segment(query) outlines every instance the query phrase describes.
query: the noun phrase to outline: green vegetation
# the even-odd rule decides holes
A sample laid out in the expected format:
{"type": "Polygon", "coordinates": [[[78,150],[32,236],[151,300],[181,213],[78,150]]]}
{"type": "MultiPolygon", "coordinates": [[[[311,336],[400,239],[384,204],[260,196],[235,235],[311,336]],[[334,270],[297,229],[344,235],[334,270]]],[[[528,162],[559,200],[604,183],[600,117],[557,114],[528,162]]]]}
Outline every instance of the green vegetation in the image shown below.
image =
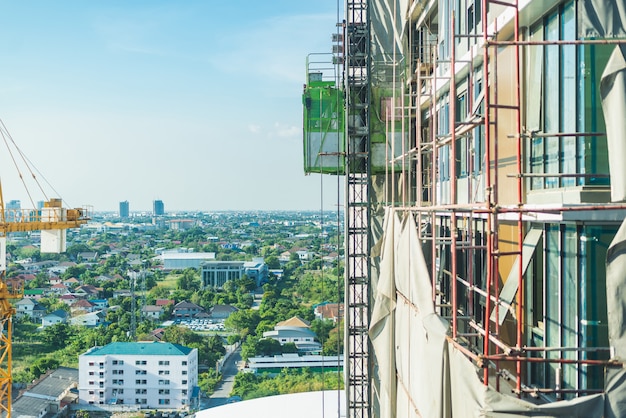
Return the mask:
{"type": "Polygon", "coordinates": [[[296,370],[288,370],[284,369],[276,376],[265,374],[239,373],[235,378],[233,390],[230,396],[240,396],[245,400],[268,396],[292,393],[326,390],[335,390],[343,388],[343,378],[341,372],[313,373],[310,369],[296,370]]]}

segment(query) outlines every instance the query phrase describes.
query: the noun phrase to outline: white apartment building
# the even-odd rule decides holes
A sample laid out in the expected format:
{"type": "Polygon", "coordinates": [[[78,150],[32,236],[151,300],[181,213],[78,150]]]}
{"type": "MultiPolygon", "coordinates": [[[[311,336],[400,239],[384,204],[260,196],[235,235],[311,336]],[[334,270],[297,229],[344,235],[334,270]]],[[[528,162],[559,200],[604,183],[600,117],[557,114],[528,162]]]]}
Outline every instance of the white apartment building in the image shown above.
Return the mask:
{"type": "Polygon", "coordinates": [[[193,349],[176,344],[159,342],[115,342],[102,347],[96,347],[79,356],[79,404],[118,404],[139,405],[143,408],[176,409],[184,409],[194,402],[192,395],[198,392],[196,388],[198,383],[198,356],[197,349],[193,349]]]}

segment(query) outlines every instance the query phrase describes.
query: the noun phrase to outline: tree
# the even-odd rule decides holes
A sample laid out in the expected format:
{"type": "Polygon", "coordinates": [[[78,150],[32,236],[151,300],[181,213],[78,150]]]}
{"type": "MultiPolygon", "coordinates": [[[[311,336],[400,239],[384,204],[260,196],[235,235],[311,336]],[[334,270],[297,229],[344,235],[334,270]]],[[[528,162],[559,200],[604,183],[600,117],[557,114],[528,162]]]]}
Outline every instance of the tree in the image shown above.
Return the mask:
{"type": "Polygon", "coordinates": [[[239,332],[243,332],[250,333],[255,331],[260,319],[259,314],[257,310],[248,309],[244,309],[231,313],[224,323],[225,327],[233,329],[239,332]]]}
{"type": "Polygon", "coordinates": [[[272,338],[262,338],[257,342],[256,347],[256,351],[257,355],[264,356],[272,356],[282,354],[282,347],[280,343],[276,340],[272,338]]]}
{"type": "Polygon", "coordinates": [[[255,357],[257,354],[257,344],[260,338],[256,336],[249,335],[245,339],[241,346],[241,356],[244,361],[251,357],[255,357]]]}
{"type": "Polygon", "coordinates": [[[33,374],[36,378],[44,374],[49,370],[57,369],[59,367],[60,363],[58,359],[47,357],[43,357],[37,359],[31,364],[30,369],[33,374]]]}
{"type": "Polygon", "coordinates": [[[330,320],[324,320],[316,319],[312,321],[310,326],[312,331],[314,331],[319,341],[325,343],[328,339],[329,334],[331,330],[335,328],[335,324],[330,320]]]}
{"type": "Polygon", "coordinates": [[[41,333],[41,337],[44,342],[54,349],[58,349],[66,345],[68,340],[72,333],[69,325],[63,323],[59,323],[43,329],[41,333]]]}
{"type": "Polygon", "coordinates": [[[298,351],[296,344],[292,342],[289,342],[282,345],[282,353],[297,353],[298,351]]]}
{"type": "Polygon", "coordinates": [[[68,279],[73,277],[78,278],[86,271],[86,267],[84,266],[76,265],[78,266],[71,266],[66,269],[60,276],[62,279],[68,279]]]}
{"type": "Polygon", "coordinates": [[[328,338],[323,345],[323,355],[337,355],[342,354],[344,350],[343,327],[343,321],[341,321],[337,327],[330,331],[328,338]]]}
{"type": "Polygon", "coordinates": [[[177,288],[180,289],[190,291],[199,291],[201,287],[200,277],[198,271],[194,268],[186,268],[179,277],[177,281],[177,288]]]}
{"type": "Polygon", "coordinates": [[[264,260],[269,269],[280,269],[280,262],[277,256],[273,255],[266,257],[264,260]]]}

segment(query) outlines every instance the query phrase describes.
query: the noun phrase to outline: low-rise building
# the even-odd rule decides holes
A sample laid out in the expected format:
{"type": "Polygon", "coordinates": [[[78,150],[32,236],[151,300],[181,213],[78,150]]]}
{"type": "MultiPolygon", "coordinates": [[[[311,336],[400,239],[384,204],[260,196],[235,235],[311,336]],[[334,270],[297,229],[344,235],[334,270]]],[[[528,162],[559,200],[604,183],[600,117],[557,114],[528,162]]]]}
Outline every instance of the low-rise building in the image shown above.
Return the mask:
{"type": "Polygon", "coordinates": [[[267,282],[269,275],[269,269],[263,258],[253,258],[253,260],[251,261],[244,262],[244,273],[251,279],[255,280],[257,286],[260,286],[267,282]]]}
{"type": "Polygon", "coordinates": [[[61,323],[66,323],[69,315],[66,311],[60,309],[50,313],[46,315],[42,318],[42,326],[43,328],[55,325],[61,323]]]}
{"type": "Polygon", "coordinates": [[[344,317],[344,307],[343,303],[333,303],[325,302],[315,305],[314,306],[314,314],[316,319],[325,320],[331,320],[336,324],[340,319],[344,317]]]}
{"type": "Polygon", "coordinates": [[[70,320],[71,325],[78,325],[88,327],[96,327],[100,325],[105,325],[105,315],[103,311],[98,311],[72,317],[70,320]]]}
{"type": "Polygon", "coordinates": [[[146,318],[153,320],[158,320],[163,313],[163,307],[154,305],[147,305],[141,308],[142,315],[146,318]]]}
{"type": "Polygon", "coordinates": [[[244,261],[208,261],[201,264],[201,275],[203,287],[222,288],[227,281],[236,280],[240,279],[244,273],[244,261]]]}
{"type": "Polygon", "coordinates": [[[224,320],[230,316],[234,312],[238,310],[237,308],[231,305],[219,305],[219,304],[212,307],[210,311],[210,318],[216,320],[224,320]]]}
{"type": "Polygon", "coordinates": [[[268,357],[250,357],[247,361],[245,370],[255,373],[261,373],[278,374],[284,369],[309,369],[312,371],[319,371],[323,370],[329,372],[339,370],[343,370],[343,356],[332,356],[310,355],[301,356],[294,353],[290,353],[268,357]]]}
{"type": "Polygon", "coordinates": [[[189,319],[193,318],[200,313],[204,312],[204,308],[196,304],[186,301],[182,301],[175,305],[172,312],[172,316],[177,319],[189,319]]]}
{"type": "Polygon", "coordinates": [[[79,312],[89,313],[93,312],[97,309],[94,304],[89,301],[85,299],[78,299],[71,305],[70,309],[72,313],[79,312]]]}
{"type": "Polygon", "coordinates": [[[202,283],[204,287],[222,288],[227,281],[236,280],[240,279],[244,274],[255,281],[256,285],[259,286],[268,281],[269,274],[269,270],[267,265],[262,258],[255,258],[251,261],[206,261],[201,264],[201,275],[202,283]]]}
{"type": "Polygon", "coordinates": [[[24,298],[15,304],[16,312],[16,317],[28,317],[34,320],[38,320],[42,318],[46,313],[46,307],[32,299],[28,298],[24,298]]]}
{"type": "Polygon", "coordinates": [[[67,416],[70,404],[76,401],[76,396],[71,390],[76,388],[78,384],[78,370],[64,367],[59,368],[47,374],[21,393],[18,398],[13,401],[11,411],[11,417],[16,418],[48,417],[61,416],[67,416]]]}
{"type": "Polygon", "coordinates": [[[197,392],[198,376],[198,363],[197,350],[171,343],[153,342],[116,342],[103,347],[96,347],[79,356],[79,404],[125,404],[139,405],[143,408],[176,409],[185,408],[196,403],[191,394],[197,392]]]}
{"type": "Polygon", "coordinates": [[[215,253],[213,252],[202,253],[196,252],[164,252],[156,258],[161,260],[163,264],[163,269],[167,271],[174,270],[183,270],[187,268],[199,268],[201,263],[206,261],[215,259],[215,253]]]}
{"type": "Polygon", "coordinates": [[[316,341],[317,337],[314,331],[310,330],[310,324],[306,321],[296,316],[284,321],[277,323],[272,331],[263,332],[263,338],[272,338],[276,340],[282,345],[289,343],[294,343],[300,353],[320,353],[322,348],[321,343],[316,341]]]}

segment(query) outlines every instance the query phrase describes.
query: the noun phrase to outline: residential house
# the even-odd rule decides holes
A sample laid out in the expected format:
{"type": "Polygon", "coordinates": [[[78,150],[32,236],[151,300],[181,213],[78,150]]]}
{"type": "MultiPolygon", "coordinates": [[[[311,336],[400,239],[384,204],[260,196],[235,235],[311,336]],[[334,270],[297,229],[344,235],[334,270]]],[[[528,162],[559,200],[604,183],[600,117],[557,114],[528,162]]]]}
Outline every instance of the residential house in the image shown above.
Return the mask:
{"type": "Polygon", "coordinates": [[[106,299],[89,299],[89,303],[90,301],[94,306],[96,309],[100,310],[104,310],[108,308],[108,300],[106,299]]]}
{"type": "Polygon", "coordinates": [[[51,260],[45,260],[47,261],[33,262],[29,263],[25,263],[21,265],[22,269],[28,272],[35,273],[35,274],[45,269],[48,269],[57,265],[59,262],[51,260]]]}
{"type": "Polygon", "coordinates": [[[189,319],[194,318],[198,314],[205,311],[202,307],[193,303],[186,301],[182,301],[174,306],[172,313],[173,318],[178,319],[189,319]]]}
{"type": "Polygon", "coordinates": [[[82,285],[75,288],[73,292],[77,297],[82,298],[93,297],[97,297],[101,289],[96,287],[92,285],[82,285]]]}
{"type": "Polygon", "coordinates": [[[229,317],[231,313],[239,310],[231,305],[223,305],[219,304],[212,307],[210,311],[210,318],[216,320],[223,320],[229,317]]]}
{"type": "Polygon", "coordinates": [[[312,260],[313,259],[315,254],[313,252],[306,250],[299,250],[295,252],[297,253],[299,258],[302,263],[305,263],[312,260]]]}
{"type": "Polygon", "coordinates": [[[158,320],[164,312],[163,307],[154,305],[147,305],[143,307],[142,307],[141,311],[143,317],[153,320],[158,320]]]}
{"type": "Polygon", "coordinates": [[[97,252],[81,252],[77,254],[77,260],[81,262],[95,262],[97,258],[97,252]]]}
{"type": "Polygon", "coordinates": [[[282,266],[287,263],[291,260],[291,254],[289,251],[285,251],[281,253],[280,254],[278,258],[278,259],[281,265],[282,266]]]}
{"type": "Polygon", "coordinates": [[[27,298],[35,300],[39,300],[44,297],[44,293],[45,293],[44,289],[40,288],[36,288],[38,289],[24,289],[23,294],[25,298],[27,298]]]}
{"type": "Polygon", "coordinates": [[[67,312],[61,309],[52,312],[46,315],[42,319],[42,328],[48,327],[56,324],[63,323],[67,322],[69,316],[67,312]]]}
{"type": "Polygon", "coordinates": [[[114,290],[113,295],[115,297],[132,297],[133,295],[130,289],[116,289],[118,290],[114,290]]]}
{"type": "Polygon", "coordinates": [[[158,299],[155,301],[155,305],[158,306],[164,306],[162,307],[172,304],[172,305],[176,302],[172,299],[158,299]]]}
{"type": "Polygon", "coordinates": [[[16,317],[28,317],[32,320],[39,320],[44,316],[46,312],[46,308],[42,305],[34,300],[29,298],[25,298],[15,303],[16,313],[16,317]]]}
{"type": "Polygon", "coordinates": [[[54,293],[58,295],[61,295],[69,292],[69,288],[64,284],[63,283],[59,283],[50,287],[50,290],[54,293]]]}
{"type": "Polygon", "coordinates": [[[24,280],[24,283],[28,283],[36,279],[36,275],[31,273],[23,273],[16,276],[24,280]]]}
{"type": "Polygon", "coordinates": [[[159,342],[115,342],[102,347],[96,347],[79,356],[79,404],[112,404],[137,405],[145,409],[179,409],[195,406],[198,400],[192,397],[197,392],[198,378],[198,350],[176,344],[159,342]]]}
{"type": "Polygon", "coordinates": [[[282,345],[286,343],[294,343],[299,352],[316,354],[321,352],[322,345],[316,340],[317,336],[310,328],[309,322],[295,316],[287,320],[280,322],[275,325],[274,330],[268,331],[263,333],[263,338],[272,338],[276,340],[282,345]]]}
{"type": "Polygon", "coordinates": [[[69,293],[67,294],[66,294],[59,296],[59,300],[63,302],[67,305],[70,306],[78,299],[74,294],[69,293]]]}
{"type": "Polygon", "coordinates": [[[50,277],[49,276],[48,282],[51,286],[59,283],[63,283],[63,279],[59,278],[61,277],[54,275],[50,277]]]}
{"type": "Polygon", "coordinates": [[[154,341],[161,341],[164,335],[165,331],[165,329],[163,328],[158,328],[154,330],[150,333],[150,334],[154,341]]]}
{"type": "Polygon", "coordinates": [[[62,262],[47,268],[47,271],[49,275],[60,275],[66,272],[68,268],[76,266],[76,263],[72,262],[62,262]]]}
{"type": "Polygon", "coordinates": [[[77,312],[81,312],[88,313],[94,312],[96,309],[93,303],[85,299],[77,299],[70,307],[70,309],[73,314],[77,312]]]}
{"type": "Polygon", "coordinates": [[[314,306],[315,319],[331,320],[336,324],[340,319],[344,318],[344,307],[343,303],[335,303],[323,302],[325,303],[318,304],[314,306]]]}
{"type": "Polygon", "coordinates": [[[81,283],[77,278],[73,277],[67,279],[62,282],[66,287],[71,289],[76,287],[80,285],[81,283]]]}
{"type": "Polygon", "coordinates": [[[88,313],[80,315],[73,317],[69,320],[70,324],[75,325],[79,325],[87,327],[96,327],[105,324],[105,315],[103,311],[96,311],[94,312],[88,313]]]}

